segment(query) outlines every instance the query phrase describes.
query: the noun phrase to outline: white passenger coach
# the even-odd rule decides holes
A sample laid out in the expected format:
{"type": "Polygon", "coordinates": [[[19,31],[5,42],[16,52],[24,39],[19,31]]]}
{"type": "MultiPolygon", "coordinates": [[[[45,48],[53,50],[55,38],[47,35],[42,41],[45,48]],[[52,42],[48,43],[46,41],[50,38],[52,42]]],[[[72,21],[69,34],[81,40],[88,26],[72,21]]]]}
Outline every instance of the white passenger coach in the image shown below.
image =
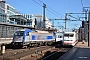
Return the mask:
{"type": "Polygon", "coordinates": [[[64,45],[69,45],[74,46],[78,41],[78,33],[74,32],[64,32],[64,45]]]}

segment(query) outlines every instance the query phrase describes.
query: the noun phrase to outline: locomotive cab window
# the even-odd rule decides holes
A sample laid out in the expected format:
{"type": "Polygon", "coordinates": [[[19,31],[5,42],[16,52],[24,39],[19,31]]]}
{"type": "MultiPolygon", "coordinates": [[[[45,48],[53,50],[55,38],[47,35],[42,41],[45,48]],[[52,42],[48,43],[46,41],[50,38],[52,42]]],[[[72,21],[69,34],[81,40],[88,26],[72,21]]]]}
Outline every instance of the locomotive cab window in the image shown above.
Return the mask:
{"type": "Polygon", "coordinates": [[[59,37],[62,38],[62,36],[59,37]]]}
{"type": "Polygon", "coordinates": [[[24,32],[25,31],[17,31],[16,33],[15,31],[15,36],[23,36],[24,32]]]}
{"type": "Polygon", "coordinates": [[[75,35],[73,34],[64,34],[65,37],[73,37],[75,35]]]}
{"type": "Polygon", "coordinates": [[[60,35],[58,35],[58,38],[62,38],[62,36],[60,35]]]}
{"type": "Polygon", "coordinates": [[[75,35],[73,34],[69,34],[70,37],[73,37],[75,35]]]}
{"type": "Polygon", "coordinates": [[[29,32],[25,35],[28,36],[29,36],[29,32]]]}

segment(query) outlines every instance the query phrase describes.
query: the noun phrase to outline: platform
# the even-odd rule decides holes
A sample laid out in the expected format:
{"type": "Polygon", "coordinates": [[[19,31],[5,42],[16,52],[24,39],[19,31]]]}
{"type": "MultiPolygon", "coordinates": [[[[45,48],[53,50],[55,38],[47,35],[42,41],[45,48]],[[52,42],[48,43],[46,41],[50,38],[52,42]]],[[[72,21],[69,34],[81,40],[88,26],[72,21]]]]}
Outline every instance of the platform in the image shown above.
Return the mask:
{"type": "Polygon", "coordinates": [[[12,42],[12,40],[0,40],[0,45],[4,43],[4,44],[8,44],[12,42]]]}
{"type": "Polygon", "coordinates": [[[63,55],[58,59],[56,60],[90,60],[90,47],[88,47],[88,43],[86,41],[83,45],[82,42],[78,42],[75,46],[63,55]]]}

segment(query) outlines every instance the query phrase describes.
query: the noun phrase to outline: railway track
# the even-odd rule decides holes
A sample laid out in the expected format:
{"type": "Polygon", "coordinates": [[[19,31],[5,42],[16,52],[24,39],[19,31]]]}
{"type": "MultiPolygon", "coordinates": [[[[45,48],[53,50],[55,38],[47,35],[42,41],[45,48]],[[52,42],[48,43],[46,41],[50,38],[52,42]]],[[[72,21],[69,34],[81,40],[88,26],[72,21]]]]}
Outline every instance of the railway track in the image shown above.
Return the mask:
{"type": "MultiPolygon", "coordinates": [[[[13,60],[17,59],[21,60],[25,59],[23,60],[46,60],[44,59],[48,60],[46,59],[51,59],[53,55],[54,56],[55,54],[55,57],[58,53],[58,51],[60,55],[61,54],[61,55],[70,49],[71,48],[64,48],[59,45],[55,46],[44,46],[38,47],[34,47],[30,49],[26,48],[28,49],[6,49],[6,53],[2,55],[0,55],[0,60],[13,60]],[[64,52],[62,52],[62,51],[63,51],[64,52]],[[60,52],[61,52],[61,53],[60,53],[60,52]]],[[[59,57],[60,57],[60,56],[59,55],[59,57]]]]}
{"type": "Polygon", "coordinates": [[[53,60],[51,59],[56,60],[65,53],[71,48],[60,48],[60,49],[53,51],[49,54],[43,57],[44,58],[40,58],[37,60],[53,60]]]}

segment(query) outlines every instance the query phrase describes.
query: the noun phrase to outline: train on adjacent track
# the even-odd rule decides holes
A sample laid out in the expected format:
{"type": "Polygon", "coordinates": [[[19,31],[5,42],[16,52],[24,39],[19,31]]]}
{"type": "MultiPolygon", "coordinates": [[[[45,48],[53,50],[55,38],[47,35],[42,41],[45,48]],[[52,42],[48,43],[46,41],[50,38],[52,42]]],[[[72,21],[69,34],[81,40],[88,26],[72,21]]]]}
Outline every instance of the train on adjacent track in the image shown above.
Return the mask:
{"type": "Polygon", "coordinates": [[[64,32],[56,32],[55,35],[55,39],[56,43],[61,44],[63,45],[64,41],[64,32]]]}
{"type": "Polygon", "coordinates": [[[74,32],[64,32],[64,41],[63,45],[69,45],[74,46],[78,41],[78,33],[74,32]]]}
{"type": "Polygon", "coordinates": [[[74,46],[78,40],[77,39],[77,34],[74,32],[52,32],[37,30],[23,29],[16,31],[14,34],[12,43],[15,47],[16,45],[19,46],[23,46],[21,47],[25,46],[29,46],[38,45],[36,46],[45,45],[50,45],[54,43],[58,43],[64,45],[70,45],[74,46]]]}

